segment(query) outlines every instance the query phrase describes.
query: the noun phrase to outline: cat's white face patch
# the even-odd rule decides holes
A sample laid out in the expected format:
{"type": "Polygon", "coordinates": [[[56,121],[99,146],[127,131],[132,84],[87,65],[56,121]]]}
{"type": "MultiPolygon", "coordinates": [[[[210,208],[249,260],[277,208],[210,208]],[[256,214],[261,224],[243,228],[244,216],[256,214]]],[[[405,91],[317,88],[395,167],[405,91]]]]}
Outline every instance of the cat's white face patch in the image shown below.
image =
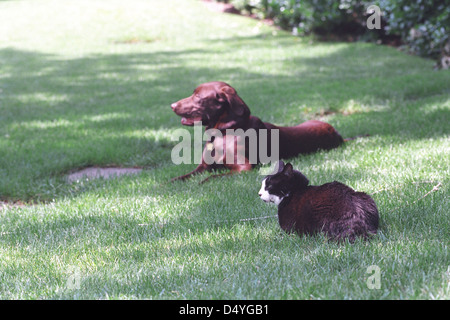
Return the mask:
{"type": "Polygon", "coordinates": [[[259,191],[259,195],[262,200],[269,203],[270,195],[265,188],[266,183],[266,179],[265,178],[262,182],[261,189],[259,191]]]}
{"type": "Polygon", "coordinates": [[[272,202],[276,204],[277,206],[283,199],[284,198],[279,198],[278,196],[270,194],[266,189],[266,180],[265,178],[262,182],[262,185],[260,191],[259,190],[259,195],[262,200],[266,202],[272,202]]]}

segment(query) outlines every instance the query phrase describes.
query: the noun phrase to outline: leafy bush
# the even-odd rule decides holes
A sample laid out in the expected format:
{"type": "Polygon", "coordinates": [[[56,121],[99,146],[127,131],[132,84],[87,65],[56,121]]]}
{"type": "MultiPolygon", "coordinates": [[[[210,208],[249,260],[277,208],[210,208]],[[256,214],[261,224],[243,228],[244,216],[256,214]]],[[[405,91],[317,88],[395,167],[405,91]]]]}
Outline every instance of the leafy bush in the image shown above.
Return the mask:
{"type": "Polygon", "coordinates": [[[449,31],[450,21],[450,1],[422,0],[418,0],[415,2],[407,0],[380,0],[379,5],[386,14],[388,24],[384,30],[389,34],[399,34],[410,49],[411,52],[415,54],[437,58],[440,54],[450,39],[449,31]]]}
{"type": "Polygon", "coordinates": [[[343,0],[339,1],[331,0],[231,0],[231,3],[238,9],[255,15],[261,18],[271,18],[279,26],[284,29],[291,29],[298,33],[303,34],[313,32],[321,34],[340,33],[362,33],[364,26],[362,22],[363,20],[364,7],[369,5],[367,1],[351,0],[343,0]]]}
{"type": "Polygon", "coordinates": [[[231,3],[238,9],[261,18],[268,18],[273,19],[275,24],[286,30],[291,30],[296,34],[303,34],[314,33],[319,35],[344,37],[348,39],[359,40],[379,41],[394,36],[399,36],[411,51],[415,54],[428,57],[437,58],[441,55],[450,55],[450,52],[445,52],[446,44],[449,51],[450,43],[450,0],[381,0],[375,1],[353,0],[216,0],[231,3]],[[383,13],[381,30],[371,30],[366,27],[366,21],[368,17],[366,10],[372,4],[378,5],[383,13]]]}

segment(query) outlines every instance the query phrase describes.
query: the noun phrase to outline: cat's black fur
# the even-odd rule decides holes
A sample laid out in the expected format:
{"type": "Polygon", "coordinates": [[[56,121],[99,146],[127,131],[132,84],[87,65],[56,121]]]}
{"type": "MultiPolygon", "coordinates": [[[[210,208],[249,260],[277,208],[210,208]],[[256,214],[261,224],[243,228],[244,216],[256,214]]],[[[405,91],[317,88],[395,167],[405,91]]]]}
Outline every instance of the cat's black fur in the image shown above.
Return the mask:
{"type": "Polygon", "coordinates": [[[290,163],[284,165],[283,161],[279,161],[279,169],[277,173],[269,176],[263,181],[263,186],[260,191],[260,196],[264,201],[278,203],[278,213],[279,223],[282,229],[288,232],[295,231],[300,234],[314,234],[318,232],[324,232],[330,239],[339,240],[348,239],[351,243],[358,237],[366,238],[377,233],[379,221],[379,214],[375,203],[370,196],[362,192],[357,192],[345,185],[336,181],[318,186],[309,186],[309,181],[301,172],[294,170],[290,163]]]}

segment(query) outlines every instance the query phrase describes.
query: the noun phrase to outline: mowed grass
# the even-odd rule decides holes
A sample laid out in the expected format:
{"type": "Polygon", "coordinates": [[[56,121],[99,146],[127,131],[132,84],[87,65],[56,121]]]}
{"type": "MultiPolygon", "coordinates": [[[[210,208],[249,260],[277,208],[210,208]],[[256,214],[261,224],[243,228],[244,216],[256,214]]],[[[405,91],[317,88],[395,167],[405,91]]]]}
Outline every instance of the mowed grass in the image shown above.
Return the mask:
{"type": "Polygon", "coordinates": [[[0,1],[0,200],[30,204],[25,206],[4,206],[0,211],[0,299],[450,299],[449,210],[449,148],[450,72],[432,70],[433,61],[403,54],[394,48],[362,43],[320,43],[311,38],[299,38],[244,17],[211,12],[199,1],[176,0],[166,1],[0,1]],[[258,170],[199,184],[206,174],[185,182],[166,183],[172,178],[192,170],[196,164],[175,166],[171,161],[171,149],[179,142],[172,140],[175,130],[181,127],[180,118],[173,113],[169,104],[189,95],[199,83],[218,80],[234,85],[255,116],[280,125],[293,125],[309,119],[327,120],[345,137],[369,134],[334,150],[296,157],[290,161],[316,185],[336,180],[372,195],[378,206],[381,218],[379,234],[370,242],[357,241],[354,245],[329,243],[324,237],[300,237],[281,232],[276,217],[276,207],[263,203],[257,196],[262,178],[258,170]],[[69,185],[65,175],[74,169],[94,165],[139,166],[145,169],[141,174],[109,180],[84,180],[69,185]],[[372,272],[367,272],[370,266],[380,267],[380,289],[370,288],[372,272]]]}

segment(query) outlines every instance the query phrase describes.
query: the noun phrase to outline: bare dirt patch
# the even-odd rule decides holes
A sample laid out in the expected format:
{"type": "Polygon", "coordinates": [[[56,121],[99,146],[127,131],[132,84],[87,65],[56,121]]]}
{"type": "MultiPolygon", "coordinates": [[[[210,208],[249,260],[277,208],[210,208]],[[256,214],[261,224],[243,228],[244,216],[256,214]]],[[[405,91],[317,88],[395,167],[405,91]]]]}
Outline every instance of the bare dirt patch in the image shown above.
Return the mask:
{"type": "Polygon", "coordinates": [[[203,2],[210,10],[220,12],[237,14],[241,14],[240,11],[235,8],[232,4],[219,2],[214,1],[210,0],[203,0],[203,2]]]}
{"type": "Polygon", "coordinates": [[[255,19],[259,21],[264,24],[275,27],[275,28],[280,29],[278,26],[275,26],[273,19],[266,18],[264,19],[259,18],[257,15],[243,12],[235,8],[233,4],[227,3],[217,2],[213,0],[202,0],[203,3],[209,10],[217,12],[233,14],[239,15],[255,19]]]}
{"type": "MultiPolygon", "coordinates": [[[[69,173],[67,176],[67,181],[71,183],[87,179],[88,180],[102,178],[107,179],[114,178],[125,175],[136,174],[140,173],[144,169],[136,167],[131,168],[125,167],[88,167],[69,173]]],[[[29,206],[34,204],[32,203],[27,203],[20,200],[11,201],[7,200],[0,200],[0,210],[10,208],[24,207],[29,206]]]]}
{"type": "Polygon", "coordinates": [[[27,206],[27,204],[20,201],[6,201],[0,200],[0,212],[3,209],[15,207],[23,207],[27,206]]]}

